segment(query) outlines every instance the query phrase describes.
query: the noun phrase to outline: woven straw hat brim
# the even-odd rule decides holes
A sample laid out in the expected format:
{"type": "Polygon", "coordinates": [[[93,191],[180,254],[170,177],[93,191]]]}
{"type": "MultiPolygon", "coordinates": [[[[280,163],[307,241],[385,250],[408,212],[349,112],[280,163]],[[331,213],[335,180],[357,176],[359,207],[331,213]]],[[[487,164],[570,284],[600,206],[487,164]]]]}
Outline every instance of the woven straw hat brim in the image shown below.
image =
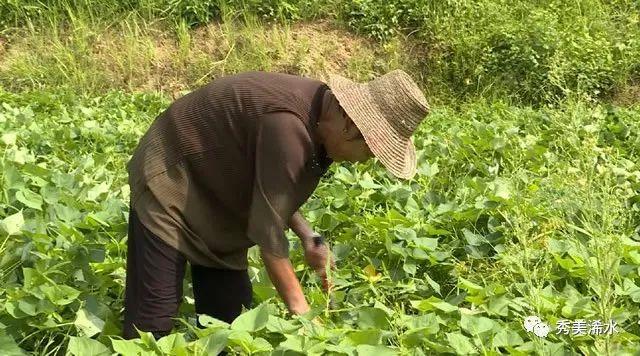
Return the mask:
{"type": "Polygon", "coordinates": [[[365,83],[357,83],[338,75],[331,75],[327,84],[343,108],[363,135],[367,144],[374,155],[394,176],[405,179],[410,179],[416,174],[416,157],[415,148],[410,138],[404,137],[393,128],[377,106],[374,97],[371,93],[369,85],[365,83]]]}

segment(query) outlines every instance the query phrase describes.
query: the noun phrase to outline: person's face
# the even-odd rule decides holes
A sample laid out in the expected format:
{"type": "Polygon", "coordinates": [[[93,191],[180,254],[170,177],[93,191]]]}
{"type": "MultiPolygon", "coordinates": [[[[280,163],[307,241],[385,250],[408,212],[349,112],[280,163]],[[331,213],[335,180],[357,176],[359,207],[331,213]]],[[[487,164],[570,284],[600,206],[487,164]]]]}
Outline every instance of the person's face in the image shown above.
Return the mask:
{"type": "Polygon", "coordinates": [[[327,90],[323,99],[323,116],[320,121],[318,127],[323,144],[329,157],[334,161],[339,162],[343,161],[354,162],[360,162],[368,160],[374,156],[366,143],[364,138],[357,127],[342,108],[337,100],[331,91],[327,90]]]}

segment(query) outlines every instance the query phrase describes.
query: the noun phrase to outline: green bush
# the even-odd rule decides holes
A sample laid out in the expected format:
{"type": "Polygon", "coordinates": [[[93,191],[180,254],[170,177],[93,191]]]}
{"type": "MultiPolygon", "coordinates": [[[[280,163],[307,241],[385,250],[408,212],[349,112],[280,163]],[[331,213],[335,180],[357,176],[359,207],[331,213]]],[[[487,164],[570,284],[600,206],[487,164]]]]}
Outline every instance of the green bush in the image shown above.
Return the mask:
{"type": "Polygon", "coordinates": [[[36,0],[1,0],[0,5],[0,28],[24,26],[27,22],[34,22],[49,21],[53,19],[69,19],[83,14],[95,20],[115,21],[134,12],[148,20],[165,19],[176,21],[184,21],[192,27],[220,19],[223,9],[238,14],[249,12],[268,20],[295,20],[311,18],[318,14],[328,12],[331,8],[326,1],[300,0],[250,0],[236,1],[214,0],[114,0],[97,1],[93,0],[55,0],[44,2],[36,0]]]}
{"type": "Polygon", "coordinates": [[[388,40],[398,33],[404,31],[409,31],[424,28],[424,20],[428,13],[425,8],[425,1],[421,0],[398,0],[387,2],[382,2],[374,0],[356,0],[352,1],[345,1],[342,5],[343,15],[350,27],[361,33],[366,34],[379,40],[388,40]]]}
{"type": "Polygon", "coordinates": [[[595,98],[608,95],[640,76],[640,3],[636,1],[579,0],[573,3],[560,0],[523,1],[515,2],[504,0],[459,1],[393,0],[383,2],[371,0],[252,0],[234,1],[212,0],[109,0],[98,2],[94,0],[56,0],[45,2],[34,0],[5,0],[0,3],[0,27],[21,26],[28,22],[59,20],[82,16],[91,20],[113,22],[133,12],[146,19],[164,19],[187,24],[191,27],[220,19],[222,13],[236,15],[251,13],[269,21],[292,21],[321,17],[338,18],[355,31],[384,42],[404,33],[425,49],[425,54],[419,61],[421,74],[428,79],[428,85],[445,98],[456,100],[480,96],[511,99],[512,101],[537,105],[552,102],[560,98],[576,96],[595,98]]]}
{"type": "Polygon", "coordinates": [[[393,0],[384,4],[370,0],[356,0],[343,3],[345,20],[353,29],[385,42],[401,32],[413,34],[425,43],[430,55],[422,60],[426,74],[458,97],[483,94],[493,94],[500,97],[505,96],[527,103],[538,103],[573,95],[595,97],[610,92],[630,79],[640,63],[640,34],[638,4],[622,1],[612,3],[595,0],[584,0],[570,3],[556,0],[515,2],[500,0],[490,0],[469,2],[449,1],[431,2],[421,1],[393,0]]]}

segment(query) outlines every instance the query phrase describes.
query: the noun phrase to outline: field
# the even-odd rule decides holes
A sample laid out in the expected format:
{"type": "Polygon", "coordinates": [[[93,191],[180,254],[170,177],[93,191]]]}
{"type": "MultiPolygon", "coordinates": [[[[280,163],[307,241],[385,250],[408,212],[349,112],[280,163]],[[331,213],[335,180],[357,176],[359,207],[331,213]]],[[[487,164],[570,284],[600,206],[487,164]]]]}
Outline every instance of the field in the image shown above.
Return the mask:
{"type": "Polygon", "coordinates": [[[56,0],[47,2],[0,0],[0,355],[211,355],[224,349],[231,354],[322,355],[421,355],[444,354],[634,355],[640,351],[640,5],[639,1],[455,1],[393,0],[384,3],[367,0],[252,0],[228,3],[217,0],[56,0]],[[397,67],[411,73],[427,95],[432,111],[414,137],[418,155],[418,175],[411,181],[394,180],[376,160],[363,164],[335,164],[303,208],[308,221],[328,238],[336,258],[334,302],[329,303],[313,273],[305,266],[297,238],[289,232],[292,261],[318,321],[290,316],[269,281],[256,249],[249,251],[255,306],[230,325],[202,316],[207,329],[197,329],[189,277],[184,281],[185,298],[174,333],[156,342],[149,333],[129,342],[121,339],[129,192],[125,164],[151,121],[176,98],[218,76],[256,68],[322,78],[333,71],[363,82],[397,67]],[[551,327],[546,338],[524,329],[523,321],[535,315],[551,327]],[[566,334],[558,327],[565,320],[571,324],[566,334]],[[581,331],[576,325],[580,319],[591,323],[581,331]],[[603,321],[603,329],[594,329],[594,321],[603,321]]]}

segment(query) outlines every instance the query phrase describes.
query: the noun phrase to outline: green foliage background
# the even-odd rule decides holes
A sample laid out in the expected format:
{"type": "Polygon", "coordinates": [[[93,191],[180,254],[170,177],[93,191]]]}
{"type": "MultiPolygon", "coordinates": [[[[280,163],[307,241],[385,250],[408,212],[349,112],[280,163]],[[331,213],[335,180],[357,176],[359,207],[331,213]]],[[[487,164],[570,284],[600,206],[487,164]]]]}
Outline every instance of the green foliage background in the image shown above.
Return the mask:
{"type": "MultiPolygon", "coordinates": [[[[396,0],[250,1],[239,2],[168,0],[110,1],[34,1],[0,0],[1,35],[10,42],[42,30],[57,40],[53,60],[68,71],[29,73],[29,67],[0,66],[0,183],[0,354],[7,355],[213,354],[223,349],[236,354],[428,355],[433,354],[634,354],[640,343],[640,109],[635,99],[623,105],[614,100],[620,92],[636,89],[640,75],[640,3],[636,1],[421,1],[396,0]],[[378,163],[334,166],[303,209],[315,228],[329,236],[338,266],[332,303],[323,296],[313,275],[306,270],[295,237],[290,235],[294,265],[321,324],[287,316],[253,249],[250,261],[256,307],[230,325],[205,317],[206,330],[195,329],[190,284],[185,280],[186,296],[174,334],[156,342],[148,333],[131,342],[120,339],[128,206],[125,163],[150,122],[171,103],[166,93],[134,92],[93,81],[86,43],[117,23],[140,25],[161,20],[182,44],[198,28],[212,21],[241,23],[226,30],[260,27],[264,21],[283,26],[298,22],[329,21],[371,38],[373,43],[403,58],[396,62],[380,64],[367,58],[356,58],[345,73],[362,81],[406,62],[427,94],[433,110],[413,139],[418,150],[419,174],[409,183],[391,178],[378,163]],[[522,320],[535,314],[553,327],[559,319],[615,320],[619,331],[613,335],[561,335],[554,331],[545,339],[524,331],[522,320]]],[[[215,75],[266,67],[267,44],[245,39],[236,46],[265,46],[227,58],[230,66],[215,75]]],[[[292,63],[294,73],[305,69],[292,63]]]]}
{"type": "Polygon", "coordinates": [[[640,79],[640,2],[629,0],[604,1],[596,0],[565,1],[561,0],[523,1],[516,2],[500,0],[462,1],[393,0],[384,2],[371,0],[290,0],[247,0],[230,2],[219,0],[132,0],[128,1],[58,0],[44,2],[36,0],[3,0],[0,4],[0,24],[9,27],[35,23],[59,22],[80,17],[107,19],[114,23],[135,14],[150,21],[160,18],[194,27],[222,18],[225,13],[254,14],[266,20],[283,22],[324,18],[337,19],[355,31],[382,41],[388,41],[398,34],[408,35],[424,46],[424,54],[418,61],[424,83],[440,97],[455,101],[471,97],[502,98],[517,103],[537,105],[568,97],[606,98],[622,86],[640,79]]]}

